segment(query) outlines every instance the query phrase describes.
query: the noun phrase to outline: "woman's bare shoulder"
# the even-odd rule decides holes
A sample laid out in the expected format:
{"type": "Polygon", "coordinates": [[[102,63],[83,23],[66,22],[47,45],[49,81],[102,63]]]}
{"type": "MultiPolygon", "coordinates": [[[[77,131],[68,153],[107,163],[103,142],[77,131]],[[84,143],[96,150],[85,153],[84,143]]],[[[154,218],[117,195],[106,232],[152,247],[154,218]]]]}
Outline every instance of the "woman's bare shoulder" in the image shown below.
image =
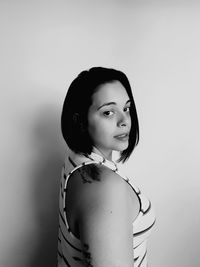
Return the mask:
{"type": "MultiPolygon", "coordinates": [[[[118,184],[123,184],[123,179],[117,174],[107,167],[103,165],[97,164],[89,164],[84,166],[83,166],[73,173],[74,179],[74,181],[80,185],[91,185],[91,187],[96,187],[101,188],[101,186],[114,186],[118,184]]],[[[85,186],[85,188],[89,188],[89,186],[85,186]]]]}
{"type": "Polygon", "coordinates": [[[74,172],[69,182],[70,190],[73,194],[74,200],[76,203],[76,207],[81,209],[87,207],[91,203],[95,204],[96,202],[100,202],[109,201],[109,198],[113,199],[118,196],[124,194],[125,198],[127,194],[127,189],[126,184],[121,177],[110,169],[102,165],[96,164],[90,164],[81,167],[74,172]]]}
{"type": "Polygon", "coordinates": [[[73,181],[74,186],[75,185],[93,184],[93,185],[103,183],[116,182],[118,181],[119,183],[121,179],[120,179],[118,174],[117,174],[107,167],[106,166],[94,163],[92,164],[84,165],[79,168],[71,174],[72,179],[69,180],[73,181]]]}

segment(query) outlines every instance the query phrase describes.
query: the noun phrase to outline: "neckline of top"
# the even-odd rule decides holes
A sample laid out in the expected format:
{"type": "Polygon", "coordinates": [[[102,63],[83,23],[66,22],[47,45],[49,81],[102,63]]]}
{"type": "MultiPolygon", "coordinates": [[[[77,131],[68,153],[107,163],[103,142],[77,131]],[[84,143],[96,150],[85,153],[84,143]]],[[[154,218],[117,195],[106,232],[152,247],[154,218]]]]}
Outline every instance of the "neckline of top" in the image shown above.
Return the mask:
{"type": "Polygon", "coordinates": [[[92,159],[94,161],[101,162],[99,163],[103,164],[111,169],[111,170],[116,171],[118,170],[117,164],[113,161],[111,161],[100,155],[92,151],[90,154],[86,155],[84,155],[88,158],[92,159]]]}

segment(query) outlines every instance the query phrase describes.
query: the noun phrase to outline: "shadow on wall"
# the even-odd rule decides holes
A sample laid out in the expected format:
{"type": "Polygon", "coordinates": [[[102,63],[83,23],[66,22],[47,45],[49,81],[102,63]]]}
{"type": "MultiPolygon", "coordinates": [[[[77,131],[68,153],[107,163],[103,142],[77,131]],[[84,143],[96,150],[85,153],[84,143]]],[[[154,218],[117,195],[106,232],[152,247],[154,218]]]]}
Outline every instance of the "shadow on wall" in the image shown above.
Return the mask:
{"type": "Polygon", "coordinates": [[[58,200],[61,169],[64,158],[64,150],[65,148],[62,143],[62,138],[60,130],[60,114],[54,107],[49,106],[44,109],[39,111],[39,114],[35,121],[32,138],[35,154],[35,158],[31,168],[31,191],[32,197],[31,202],[32,206],[33,218],[35,221],[35,228],[34,230],[36,238],[33,239],[35,244],[31,253],[27,267],[55,267],[57,260],[57,244],[58,222],[58,200]]]}

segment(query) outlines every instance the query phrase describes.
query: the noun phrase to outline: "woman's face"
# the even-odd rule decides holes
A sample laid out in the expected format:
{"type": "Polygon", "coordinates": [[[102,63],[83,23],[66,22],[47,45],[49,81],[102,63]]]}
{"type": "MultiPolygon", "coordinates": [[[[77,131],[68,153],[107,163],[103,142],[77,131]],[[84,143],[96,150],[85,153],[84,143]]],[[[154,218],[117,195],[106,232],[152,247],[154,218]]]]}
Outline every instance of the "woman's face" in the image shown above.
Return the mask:
{"type": "Polygon", "coordinates": [[[112,150],[121,151],[126,150],[128,146],[130,127],[131,129],[130,104],[130,100],[128,95],[125,89],[122,84],[118,81],[114,81],[101,85],[93,95],[92,98],[92,104],[89,109],[88,114],[88,131],[95,147],[99,149],[108,159],[111,159],[112,150]]]}

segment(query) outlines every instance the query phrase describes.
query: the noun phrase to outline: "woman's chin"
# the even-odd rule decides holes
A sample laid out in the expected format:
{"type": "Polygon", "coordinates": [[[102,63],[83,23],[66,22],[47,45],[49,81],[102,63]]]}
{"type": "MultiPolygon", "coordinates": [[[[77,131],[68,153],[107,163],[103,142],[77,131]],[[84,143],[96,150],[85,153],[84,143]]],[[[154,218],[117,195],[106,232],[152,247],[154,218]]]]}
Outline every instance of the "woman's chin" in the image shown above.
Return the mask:
{"type": "Polygon", "coordinates": [[[113,150],[119,151],[117,152],[121,152],[127,149],[129,144],[127,143],[129,142],[115,146],[117,147],[113,150]]]}

